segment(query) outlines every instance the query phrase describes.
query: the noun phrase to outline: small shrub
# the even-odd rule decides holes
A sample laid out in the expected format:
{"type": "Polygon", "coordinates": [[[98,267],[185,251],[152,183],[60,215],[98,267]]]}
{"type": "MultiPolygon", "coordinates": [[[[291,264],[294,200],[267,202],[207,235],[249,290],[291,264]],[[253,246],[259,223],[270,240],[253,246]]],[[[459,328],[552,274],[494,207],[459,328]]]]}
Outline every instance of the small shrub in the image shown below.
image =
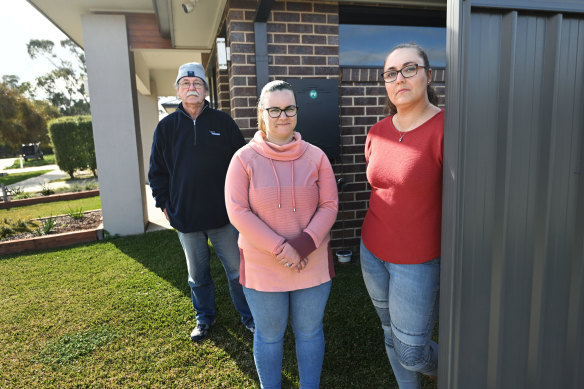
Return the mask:
{"type": "Polygon", "coordinates": [[[40,190],[41,195],[46,196],[52,195],[56,193],[55,192],[52,188],[51,190],[49,183],[43,183],[41,187],[42,187],[41,192],[40,190]]]}
{"type": "Polygon", "coordinates": [[[0,225],[0,239],[2,239],[15,234],[14,230],[8,225],[0,225]]]}
{"type": "Polygon", "coordinates": [[[68,189],[69,192],[79,192],[83,190],[83,186],[82,185],[78,183],[73,183],[75,184],[70,185],[68,189]]]}
{"type": "Polygon", "coordinates": [[[32,197],[29,193],[25,192],[23,192],[16,195],[13,195],[12,198],[17,200],[22,199],[27,199],[32,197]]]}
{"type": "Polygon", "coordinates": [[[94,190],[99,188],[98,183],[94,181],[89,181],[85,183],[84,189],[87,190],[94,190]]]}
{"type": "Polygon", "coordinates": [[[84,216],[84,212],[82,207],[80,207],[78,208],[73,210],[69,210],[68,215],[72,218],[76,220],[80,219],[84,216]]]}
{"type": "Polygon", "coordinates": [[[19,233],[32,232],[31,226],[36,227],[35,223],[24,221],[20,219],[13,221],[12,219],[4,218],[0,224],[0,238],[5,238],[9,236],[14,235],[19,233]]]}
{"type": "Polygon", "coordinates": [[[7,186],[6,189],[7,194],[14,197],[20,195],[24,193],[24,191],[23,187],[14,185],[15,186],[7,186]]]}
{"type": "Polygon", "coordinates": [[[50,216],[50,217],[46,219],[41,221],[41,225],[38,230],[40,236],[41,235],[46,235],[50,233],[52,231],[55,226],[56,222],[56,217],[50,216]]]}

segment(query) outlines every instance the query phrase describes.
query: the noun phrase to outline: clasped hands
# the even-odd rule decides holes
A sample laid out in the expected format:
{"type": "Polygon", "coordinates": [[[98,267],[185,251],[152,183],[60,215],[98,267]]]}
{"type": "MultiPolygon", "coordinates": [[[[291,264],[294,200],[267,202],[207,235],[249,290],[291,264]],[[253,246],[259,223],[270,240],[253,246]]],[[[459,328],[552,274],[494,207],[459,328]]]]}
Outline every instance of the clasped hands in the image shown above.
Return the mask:
{"type": "Polygon", "coordinates": [[[279,251],[276,255],[276,260],[282,265],[288,267],[292,270],[296,270],[298,272],[305,268],[308,262],[308,258],[301,258],[297,251],[288,243],[286,241],[279,249],[279,251]]]}

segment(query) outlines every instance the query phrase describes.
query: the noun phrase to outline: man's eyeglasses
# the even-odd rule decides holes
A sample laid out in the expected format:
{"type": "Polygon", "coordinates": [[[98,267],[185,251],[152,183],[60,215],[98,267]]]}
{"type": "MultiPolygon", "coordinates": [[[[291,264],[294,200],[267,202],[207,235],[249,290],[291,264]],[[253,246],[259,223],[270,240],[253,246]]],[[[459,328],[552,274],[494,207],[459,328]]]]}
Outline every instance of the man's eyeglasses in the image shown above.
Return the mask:
{"type": "Polygon", "coordinates": [[[185,80],[178,82],[179,87],[186,89],[187,89],[191,86],[192,86],[197,89],[200,89],[204,87],[204,83],[197,81],[190,82],[190,81],[185,80]]]}
{"type": "Polygon", "coordinates": [[[289,105],[291,106],[288,106],[283,109],[281,109],[277,107],[273,107],[265,108],[265,109],[268,113],[268,115],[272,118],[278,118],[280,117],[282,112],[284,112],[286,117],[292,117],[297,115],[298,109],[300,107],[293,105],[289,105]]]}
{"type": "Polygon", "coordinates": [[[410,78],[414,76],[418,73],[418,68],[425,68],[425,66],[417,64],[411,64],[406,66],[399,70],[389,70],[384,72],[380,74],[381,78],[387,83],[391,83],[395,81],[398,77],[398,73],[401,73],[404,78],[410,78]]]}

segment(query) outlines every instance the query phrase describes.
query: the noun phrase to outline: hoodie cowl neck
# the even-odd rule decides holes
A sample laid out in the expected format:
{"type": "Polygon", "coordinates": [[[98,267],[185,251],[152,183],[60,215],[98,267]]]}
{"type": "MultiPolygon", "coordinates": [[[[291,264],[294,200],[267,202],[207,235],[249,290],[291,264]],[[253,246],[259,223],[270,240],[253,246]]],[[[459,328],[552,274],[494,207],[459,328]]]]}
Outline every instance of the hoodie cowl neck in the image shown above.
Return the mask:
{"type": "Polygon", "coordinates": [[[284,145],[277,145],[267,141],[265,133],[261,131],[257,131],[249,144],[252,149],[261,155],[272,160],[287,161],[295,160],[302,156],[308,147],[308,143],[301,139],[301,134],[297,132],[293,132],[293,138],[294,140],[284,145]]]}

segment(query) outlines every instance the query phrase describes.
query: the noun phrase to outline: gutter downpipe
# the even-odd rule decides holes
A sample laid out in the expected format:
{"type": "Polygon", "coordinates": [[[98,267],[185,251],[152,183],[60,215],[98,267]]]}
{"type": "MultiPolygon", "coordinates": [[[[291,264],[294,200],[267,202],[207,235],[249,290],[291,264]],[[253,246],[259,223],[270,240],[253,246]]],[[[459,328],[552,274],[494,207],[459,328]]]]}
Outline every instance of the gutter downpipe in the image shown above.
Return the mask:
{"type": "Polygon", "coordinates": [[[254,19],[255,58],[257,86],[256,86],[258,99],[264,86],[269,80],[269,62],[267,46],[267,19],[272,8],[274,0],[260,0],[257,7],[254,19]]]}

